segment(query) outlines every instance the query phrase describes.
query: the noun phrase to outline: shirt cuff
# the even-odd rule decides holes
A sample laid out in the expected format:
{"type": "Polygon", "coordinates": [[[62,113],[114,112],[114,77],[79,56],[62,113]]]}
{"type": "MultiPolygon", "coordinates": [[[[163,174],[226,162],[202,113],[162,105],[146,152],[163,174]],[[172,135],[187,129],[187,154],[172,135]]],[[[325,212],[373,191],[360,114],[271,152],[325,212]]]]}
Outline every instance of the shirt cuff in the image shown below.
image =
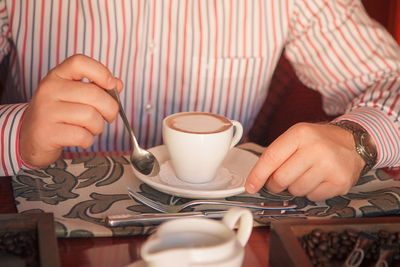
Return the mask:
{"type": "Polygon", "coordinates": [[[370,107],[359,107],[361,108],[354,109],[343,115],[335,119],[334,121],[343,120],[348,120],[360,124],[370,135],[373,141],[375,142],[377,150],[377,162],[373,168],[393,167],[400,166],[400,141],[399,143],[400,138],[399,125],[394,124],[395,118],[393,118],[381,111],[370,107]]]}
{"type": "Polygon", "coordinates": [[[18,104],[4,105],[0,106],[0,176],[8,176],[17,174],[20,169],[22,165],[21,159],[19,155],[19,133],[23,114],[28,104],[24,103],[25,104],[18,104]]]}

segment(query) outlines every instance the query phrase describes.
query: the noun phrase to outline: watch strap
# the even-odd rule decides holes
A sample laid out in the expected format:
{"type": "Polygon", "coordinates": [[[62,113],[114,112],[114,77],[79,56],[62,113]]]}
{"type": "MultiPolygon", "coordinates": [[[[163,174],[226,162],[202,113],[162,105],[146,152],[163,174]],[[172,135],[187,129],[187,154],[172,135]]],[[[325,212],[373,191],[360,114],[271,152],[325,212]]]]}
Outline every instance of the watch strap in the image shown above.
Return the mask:
{"type": "Polygon", "coordinates": [[[360,174],[360,177],[364,175],[375,166],[377,159],[377,152],[375,147],[370,140],[371,138],[367,131],[360,125],[354,122],[346,120],[339,120],[341,121],[336,121],[329,123],[331,124],[340,127],[345,130],[346,130],[352,134],[354,139],[356,152],[360,155],[365,162],[365,164],[360,174]]]}

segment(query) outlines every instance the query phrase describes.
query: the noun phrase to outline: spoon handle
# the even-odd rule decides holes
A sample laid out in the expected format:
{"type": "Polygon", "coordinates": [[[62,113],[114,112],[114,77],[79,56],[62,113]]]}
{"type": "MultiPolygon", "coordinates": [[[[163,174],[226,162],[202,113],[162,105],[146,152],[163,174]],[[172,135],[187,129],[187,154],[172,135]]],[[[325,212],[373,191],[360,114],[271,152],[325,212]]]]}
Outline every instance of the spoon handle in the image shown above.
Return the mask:
{"type": "Polygon", "coordinates": [[[119,108],[119,113],[121,117],[126,128],[127,129],[134,147],[134,151],[136,151],[139,147],[137,140],[132,130],[129,122],[127,118],[120,100],[119,94],[116,88],[115,87],[112,91],[110,90],[105,90],[118,102],[119,108]]]}

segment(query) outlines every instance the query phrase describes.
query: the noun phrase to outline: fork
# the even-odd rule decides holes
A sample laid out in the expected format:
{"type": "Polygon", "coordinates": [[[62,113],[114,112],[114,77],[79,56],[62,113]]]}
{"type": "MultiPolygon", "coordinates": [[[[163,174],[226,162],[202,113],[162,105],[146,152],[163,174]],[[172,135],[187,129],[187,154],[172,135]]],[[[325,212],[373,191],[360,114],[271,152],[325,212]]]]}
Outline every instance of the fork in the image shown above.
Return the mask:
{"type": "Polygon", "coordinates": [[[179,212],[188,207],[205,204],[208,205],[221,205],[241,207],[264,210],[282,210],[293,209],[297,207],[297,205],[291,204],[290,206],[287,200],[283,200],[283,205],[278,205],[274,206],[270,205],[266,205],[262,202],[258,204],[254,204],[241,202],[220,200],[196,200],[190,201],[186,203],[178,205],[169,205],[158,202],[146,197],[139,193],[135,192],[128,188],[128,193],[131,198],[139,202],[160,212],[165,213],[175,213],[179,212]]]}

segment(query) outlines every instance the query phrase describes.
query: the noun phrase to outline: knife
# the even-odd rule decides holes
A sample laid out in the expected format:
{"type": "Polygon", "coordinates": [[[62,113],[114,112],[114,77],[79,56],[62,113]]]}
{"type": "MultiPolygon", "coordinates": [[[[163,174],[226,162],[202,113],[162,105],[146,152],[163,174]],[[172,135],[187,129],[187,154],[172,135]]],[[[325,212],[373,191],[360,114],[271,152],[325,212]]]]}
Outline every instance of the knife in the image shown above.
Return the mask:
{"type": "MultiPolygon", "coordinates": [[[[143,213],[133,214],[111,215],[106,217],[105,222],[106,226],[111,227],[116,227],[131,226],[137,224],[159,224],[165,221],[173,219],[192,217],[201,217],[215,219],[221,219],[228,210],[222,210],[220,211],[194,211],[190,212],[168,213],[143,213]]],[[[258,219],[266,217],[305,217],[307,213],[303,211],[291,210],[262,210],[253,213],[254,218],[258,219]]]]}

